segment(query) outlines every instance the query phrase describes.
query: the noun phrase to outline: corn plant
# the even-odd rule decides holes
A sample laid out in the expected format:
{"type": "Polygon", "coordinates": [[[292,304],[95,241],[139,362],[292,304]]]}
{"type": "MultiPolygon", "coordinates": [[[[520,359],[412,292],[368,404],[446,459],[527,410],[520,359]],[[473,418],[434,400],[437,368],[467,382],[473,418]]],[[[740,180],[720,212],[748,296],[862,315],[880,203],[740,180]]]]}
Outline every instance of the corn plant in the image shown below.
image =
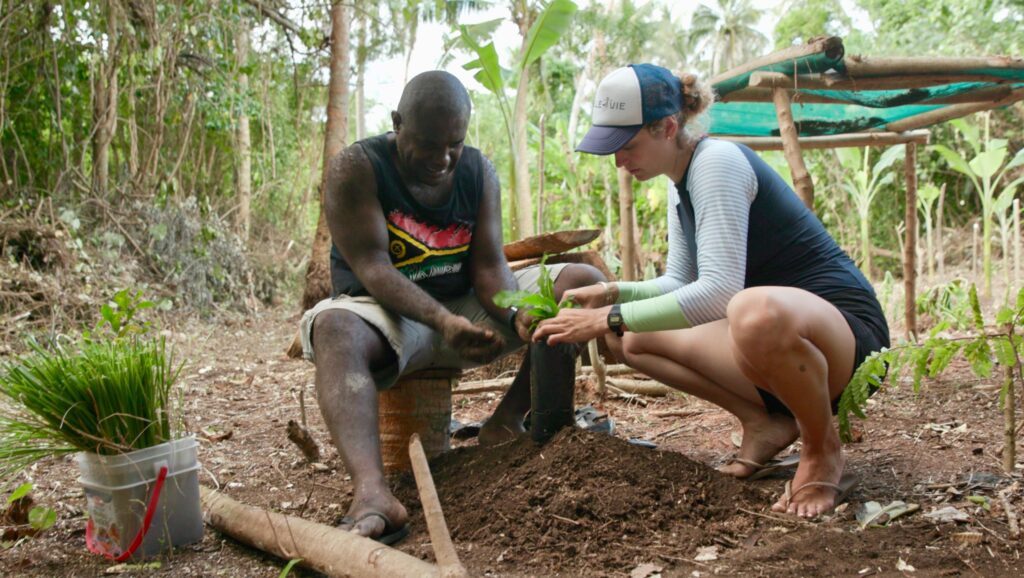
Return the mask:
{"type": "Polygon", "coordinates": [[[894,173],[885,171],[903,154],[904,146],[900,145],[886,150],[874,165],[870,165],[870,147],[864,147],[863,154],[859,148],[836,149],[836,153],[848,176],[847,182],[843,183],[843,187],[849,194],[858,213],[862,262],[861,267],[866,276],[871,280],[872,272],[871,247],[871,230],[870,211],[878,192],[894,180],[894,173]]]}
{"type": "Polygon", "coordinates": [[[997,364],[1002,371],[1002,386],[999,391],[999,399],[1004,415],[1004,439],[1003,468],[1012,473],[1016,460],[1015,386],[1019,383],[1024,390],[1024,377],[1021,372],[1021,358],[1024,353],[1024,341],[1021,334],[1021,326],[1024,321],[1024,289],[1018,292],[1014,306],[1005,306],[999,309],[991,323],[986,322],[982,314],[976,286],[971,284],[966,302],[934,326],[927,339],[919,343],[905,342],[895,347],[873,353],[861,363],[840,399],[838,417],[841,437],[848,440],[850,436],[850,414],[865,418],[864,407],[872,389],[882,387],[883,383],[898,384],[902,373],[909,371],[914,392],[920,392],[923,377],[934,378],[946,370],[958,354],[967,361],[973,373],[980,378],[990,378],[997,364]],[[943,334],[964,316],[970,320],[971,328],[966,335],[954,337],[943,334]]]}
{"type": "MultiPolygon", "coordinates": [[[[984,116],[984,135],[980,136],[977,128],[960,119],[951,122],[971,147],[973,156],[969,159],[959,151],[955,151],[943,145],[936,145],[932,148],[939,153],[951,168],[967,176],[978,193],[982,208],[982,233],[981,237],[984,279],[984,294],[991,298],[992,288],[991,244],[993,217],[1000,183],[1010,170],[1024,164],[1024,149],[1019,150],[1013,158],[1004,166],[1008,153],[1006,139],[995,139],[990,137],[989,122],[990,116],[987,112],[984,116]]],[[[1003,189],[1014,188],[1024,181],[1024,176],[1004,185],[1003,189]]]]}

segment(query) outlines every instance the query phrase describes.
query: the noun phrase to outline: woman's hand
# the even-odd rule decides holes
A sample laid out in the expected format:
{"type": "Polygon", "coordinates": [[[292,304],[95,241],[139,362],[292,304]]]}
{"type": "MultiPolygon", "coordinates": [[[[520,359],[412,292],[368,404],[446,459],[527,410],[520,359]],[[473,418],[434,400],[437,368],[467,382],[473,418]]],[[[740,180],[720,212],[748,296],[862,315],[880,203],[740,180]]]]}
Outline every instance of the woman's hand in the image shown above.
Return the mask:
{"type": "Polygon", "coordinates": [[[611,305],[617,296],[612,294],[617,292],[612,284],[595,284],[588,286],[567,290],[562,294],[562,304],[570,300],[580,307],[588,309],[594,309],[611,305]]]}
{"type": "Polygon", "coordinates": [[[562,309],[556,317],[541,321],[532,336],[534,341],[542,341],[546,336],[548,345],[555,345],[561,343],[582,343],[610,332],[606,319],[611,308],[606,306],[601,308],[579,309],[562,309]]]}

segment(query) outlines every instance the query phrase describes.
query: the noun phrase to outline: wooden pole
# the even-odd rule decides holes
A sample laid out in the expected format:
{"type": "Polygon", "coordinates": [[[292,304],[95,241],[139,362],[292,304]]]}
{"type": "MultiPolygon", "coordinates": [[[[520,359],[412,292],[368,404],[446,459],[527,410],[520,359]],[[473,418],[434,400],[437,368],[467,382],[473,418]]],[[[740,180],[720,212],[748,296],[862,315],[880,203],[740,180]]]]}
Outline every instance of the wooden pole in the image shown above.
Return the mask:
{"type": "Polygon", "coordinates": [[[807,207],[813,211],[814,207],[814,193],[813,184],[802,157],[798,134],[792,115],[791,104],[788,92],[784,89],[773,89],[774,102],[786,159],[791,171],[793,181],[798,195],[807,207]]]}
{"type": "Polygon", "coordinates": [[[597,391],[599,398],[603,401],[606,397],[607,390],[606,385],[605,362],[601,359],[598,347],[597,338],[588,341],[588,353],[590,358],[591,366],[596,379],[597,391]]]}
{"type": "Polygon", "coordinates": [[[1024,88],[1014,90],[1001,99],[985,102],[952,105],[933,110],[889,123],[885,126],[886,130],[896,132],[906,131],[944,122],[952,119],[959,118],[977,112],[984,111],[1005,106],[1024,99],[1024,88]]]}
{"type": "Polygon", "coordinates": [[[841,37],[829,37],[819,39],[806,44],[793,46],[785,49],[748,62],[740,66],[721,73],[711,79],[711,84],[714,85],[730,78],[756,70],[766,65],[787,61],[814,54],[825,53],[839,54],[835,51],[843,51],[843,45],[841,37]]]}
{"type": "Polygon", "coordinates": [[[977,82],[992,84],[1010,84],[1019,82],[1012,78],[980,74],[968,74],[964,75],[952,74],[937,75],[933,74],[895,74],[887,76],[856,78],[834,73],[797,75],[793,76],[778,72],[757,71],[751,74],[747,89],[731,92],[724,96],[723,100],[751,89],[778,87],[803,90],[896,90],[945,85],[954,83],[977,82]]]}
{"type": "MultiPolygon", "coordinates": [[[[845,147],[886,146],[909,143],[928,144],[930,137],[930,132],[926,128],[914,131],[901,133],[883,132],[866,132],[824,136],[799,137],[798,142],[801,149],[820,149],[845,147]]],[[[784,143],[781,137],[756,137],[733,135],[714,135],[720,139],[743,144],[755,150],[784,150],[784,143]]]]}
{"type": "Polygon", "coordinates": [[[847,74],[851,77],[868,77],[873,76],[927,74],[943,74],[963,72],[969,73],[976,70],[994,68],[999,69],[1024,70],[1024,58],[1016,58],[1001,56],[973,57],[968,58],[958,57],[914,57],[872,58],[856,55],[844,58],[847,74]]]}
{"type": "MultiPolygon", "coordinates": [[[[915,103],[925,105],[942,105],[981,102],[989,102],[1001,99],[1009,95],[1012,90],[1009,85],[992,85],[945,97],[936,98],[915,103]]],[[[772,102],[772,88],[754,87],[728,93],[722,98],[720,102],[772,102]]],[[[798,88],[782,86],[791,93],[791,100],[798,103],[813,103],[849,105],[849,101],[804,91],[815,90],[804,85],[798,88]]],[[[905,76],[886,80],[886,84],[894,84],[898,86],[886,88],[886,90],[896,90],[913,88],[898,85],[901,81],[906,83],[905,76]]],[[[850,89],[858,91],[876,90],[876,88],[867,85],[879,83],[862,82],[850,89]]],[[[816,90],[840,90],[841,89],[833,87],[816,90]]],[[[951,82],[964,82],[960,78],[951,82]]]]}
{"type": "Polygon", "coordinates": [[[373,578],[391,577],[400,578],[410,576],[439,577],[438,567],[403,552],[383,545],[371,539],[337,528],[243,504],[215,491],[200,487],[205,522],[221,532],[247,545],[286,560],[300,558],[302,565],[332,577],[373,578]]]}
{"type": "Polygon", "coordinates": [[[460,561],[453,545],[431,474],[424,449],[418,434],[413,434],[410,439],[409,450],[410,459],[431,541],[442,578],[467,578],[468,573],[460,561]]]}
{"type": "Polygon", "coordinates": [[[907,337],[912,340],[916,339],[917,330],[916,323],[916,268],[917,220],[917,204],[916,143],[907,143],[905,151],[905,172],[906,184],[905,217],[906,225],[905,229],[904,258],[903,266],[905,297],[905,316],[907,337]]]}

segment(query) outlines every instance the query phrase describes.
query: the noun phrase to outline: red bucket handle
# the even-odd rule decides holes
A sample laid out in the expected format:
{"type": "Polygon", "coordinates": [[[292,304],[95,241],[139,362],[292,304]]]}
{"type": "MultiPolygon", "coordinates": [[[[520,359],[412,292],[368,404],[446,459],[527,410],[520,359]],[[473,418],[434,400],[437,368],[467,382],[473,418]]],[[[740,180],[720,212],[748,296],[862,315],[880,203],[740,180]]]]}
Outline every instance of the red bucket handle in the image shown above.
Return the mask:
{"type": "Polygon", "coordinates": [[[90,552],[101,555],[116,562],[126,561],[138,548],[141,544],[150,527],[164,482],[168,472],[167,466],[162,466],[157,476],[152,495],[147,505],[142,527],[132,541],[127,550],[116,556],[102,550],[95,544],[93,522],[91,518],[87,521],[86,530],[86,545],[90,552]]]}

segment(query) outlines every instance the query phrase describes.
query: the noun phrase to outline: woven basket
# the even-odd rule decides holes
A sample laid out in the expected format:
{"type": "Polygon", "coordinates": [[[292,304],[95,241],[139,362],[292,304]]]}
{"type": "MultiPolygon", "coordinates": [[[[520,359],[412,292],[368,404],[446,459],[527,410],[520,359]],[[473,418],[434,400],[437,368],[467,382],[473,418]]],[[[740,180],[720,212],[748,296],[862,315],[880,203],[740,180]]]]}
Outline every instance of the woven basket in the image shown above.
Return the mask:
{"type": "Polygon", "coordinates": [[[450,449],[451,391],[456,385],[461,371],[454,369],[429,369],[412,373],[400,378],[393,387],[379,394],[379,426],[381,453],[385,473],[391,473],[411,470],[408,449],[409,439],[414,432],[419,434],[427,457],[431,458],[450,449]]]}

